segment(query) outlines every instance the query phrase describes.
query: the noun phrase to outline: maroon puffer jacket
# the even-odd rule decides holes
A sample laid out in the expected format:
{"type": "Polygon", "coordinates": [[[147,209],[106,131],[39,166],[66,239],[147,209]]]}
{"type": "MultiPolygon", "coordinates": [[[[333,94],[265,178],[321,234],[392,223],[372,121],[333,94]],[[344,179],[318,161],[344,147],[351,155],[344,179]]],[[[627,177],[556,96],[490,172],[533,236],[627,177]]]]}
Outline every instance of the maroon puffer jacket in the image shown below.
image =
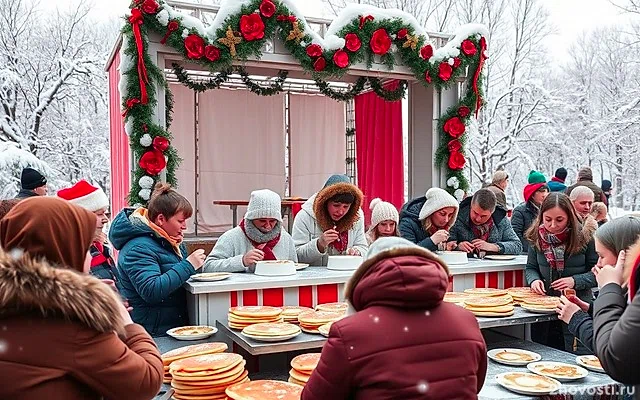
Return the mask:
{"type": "Polygon", "coordinates": [[[447,271],[437,262],[423,256],[406,255],[401,257],[385,258],[370,266],[363,274],[353,289],[352,302],[357,313],[332,324],[328,341],[323,347],[320,361],[302,393],[302,400],[353,399],[371,400],[394,399],[477,399],[477,395],[484,383],[487,365],[486,346],[476,319],[471,313],[456,305],[442,302],[448,283],[447,271]]]}

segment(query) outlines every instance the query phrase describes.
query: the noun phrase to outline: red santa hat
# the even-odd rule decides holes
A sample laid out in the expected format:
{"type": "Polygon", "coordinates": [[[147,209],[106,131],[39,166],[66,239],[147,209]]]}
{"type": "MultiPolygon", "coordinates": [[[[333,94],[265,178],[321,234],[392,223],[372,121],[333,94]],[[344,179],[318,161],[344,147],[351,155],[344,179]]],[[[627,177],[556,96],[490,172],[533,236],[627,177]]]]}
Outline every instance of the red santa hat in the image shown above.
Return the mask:
{"type": "Polygon", "coordinates": [[[109,201],[104,191],[100,188],[92,185],[85,180],[81,180],[71,187],[69,188],[63,189],[57,192],[57,196],[92,212],[105,208],[109,206],[109,201]]]}

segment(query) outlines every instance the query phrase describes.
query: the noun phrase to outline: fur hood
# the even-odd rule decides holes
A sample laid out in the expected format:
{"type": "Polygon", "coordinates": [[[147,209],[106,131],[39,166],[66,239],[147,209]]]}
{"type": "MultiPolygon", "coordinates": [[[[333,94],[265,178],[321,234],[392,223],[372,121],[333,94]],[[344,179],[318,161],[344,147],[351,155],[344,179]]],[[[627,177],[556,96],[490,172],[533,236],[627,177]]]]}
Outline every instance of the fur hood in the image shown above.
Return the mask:
{"type": "Polygon", "coordinates": [[[47,318],[60,318],[79,323],[89,328],[104,333],[111,332],[124,333],[124,323],[118,311],[119,298],[113,290],[96,278],[89,275],[83,275],[68,269],[55,268],[44,262],[34,260],[27,256],[17,258],[0,251],[0,320],[12,316],[24,314],[35,314],[47,318]]]}
{"type": "Polygon", "coordinates": [[[360,189],[353,184],[341,182],[326,187],[317,193],[313,202],[313,210],[314,216],[322,231],[331,230],[335,224],[337,232],[343,232],[351,230],[360,217],[360,212],[363,199],[363,195],[360,189]],[[354,195],[355,199],[348,212],[340,221],[334,223],[326,209],[326,204],[328,200],[339,193],[350,193],[354,195]]]}

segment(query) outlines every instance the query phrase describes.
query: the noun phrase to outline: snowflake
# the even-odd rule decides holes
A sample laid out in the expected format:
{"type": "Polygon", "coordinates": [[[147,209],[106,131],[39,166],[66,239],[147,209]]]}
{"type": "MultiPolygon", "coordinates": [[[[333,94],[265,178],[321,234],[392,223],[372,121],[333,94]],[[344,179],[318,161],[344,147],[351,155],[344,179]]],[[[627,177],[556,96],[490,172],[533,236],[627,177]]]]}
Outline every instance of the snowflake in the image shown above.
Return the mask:
{"type": "Polygon", "coordinates": [[[430,316],[430,311],[428,310],[425,311],[425,316],[430,316]]]}
{"type": "Polygon", "coordinates": [[[152,188],[154,183],[154,179],[152,177],[148,176],[144,176],[139,179],[139,184],[141,188],[146,189],[150,189],[152,188]]]}
{"type": "Polygon", "coordinates": [[[154,142],[149,134],[144,134],[140,139],[140,144],[144,147],[149,147],[154,142]]]}
{"type": "Polygon", "coordinates": [[[151,190],[149,189],[143,189],[138,192],[139,196],[145,201],[150,199],[151,194],[151,190]]]}
{"type": "Polygon", "coordinates": [[[2,340],[0,340],[0,354],[1,354],[5,353],[8,349],[8,345],[6,341],[2,340]]]}
{"type": "Polygon", "coordinates": [[[373,319],[374,323],[378,323],[379,321],[379,316],[378,318],[377,316],[373,319]]]}
{"type": "Polygon", "coordinates": [[[354,350],[354,346],[350,346],[350,350],[354,350]]]}
{"type": "Polygon", "coordinates": [[[11,250],[9,254],[12,259],[16,260],[22,258],[22,257],[24,253],[23,249],[15,248],[11,250]]]}
{"type": "Polygon", "coordinates": [[[405,326],[403,330],[405,331],[403,332],[408,332],[409,331],[409,327],[407,326],[405,326]]]}
{"type": "Polygon", "coordinates": [[[454,193],[454,197],[459,201],[462,201],[464,198],[465,193],[464,190],[460,189],[456,189],[454,193]]]}
{"type": "Polygon", "coordinates": [[[424,394],[428,391],[429,387],[428,383],[425,381],[419,381],[416,387],[417,391],[422,394],[424,394]]]}

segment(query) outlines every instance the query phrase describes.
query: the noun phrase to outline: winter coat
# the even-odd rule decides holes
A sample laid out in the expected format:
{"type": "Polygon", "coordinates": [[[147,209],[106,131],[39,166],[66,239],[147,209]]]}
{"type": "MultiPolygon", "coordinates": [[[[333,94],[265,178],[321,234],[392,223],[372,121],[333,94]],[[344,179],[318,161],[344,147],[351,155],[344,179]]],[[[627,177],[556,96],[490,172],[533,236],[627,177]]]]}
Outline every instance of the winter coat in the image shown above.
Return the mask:
{"type": "Polygon", "coordinates": [[[534,222],[538,215],[538,209],[530,202],[529,202],[519,204],[514,210],[511,219],[511,224],[515,233],[519,238],[522,244],[522,254],[528,254],[529,242],[525,237],[525,233],[534,222]]]}
{"type": "Polygon", "coordinates": [[[100,279],[108,279],[114,281],[118,290],[121,290],[119,272],[111,255],[111,251],[107,245],[103,245],[103,249],[102,251],[97,247],[95,241],[90,248],[90,252],[92,259],[90,274],[100,279]]]}
{"type": "Polygon", "coordinates": [[[567,187],[564,183],[551,179],[553,180],[548,181],[547,184],[548,187],[550,192],[565,192],[567,188],[567,187]]]}
{"type": "Polygon", "coordinates": [[[571,194],[572,190],[579,186],[583,186],[587,187],[593,191],[594,195],[594,201],[599,202],[607,202],[606,197],[602,191],[600,187],[598,187],[595,183],[590,180],[579,180],[573,185],[567,188],[566,193],[568,196],[571,194]]]}
{"type": "Polygon", "coordinates": [[[590,235],[585,235],[584,242],[581,249],[578,253],[570,255],[565,254],[565,260],[564,269],[558,273],[550,268],[549,264],[545,257],[543,252],[537,249],[533,245],[529,247],[527,263],[525,269],[525,276],[528,287],[536,280],[543,280],[547,295],[559,296],[561,294],[550,288],[550,284],[554,281],[561,278],[572,277],[575,282],[576,295],[582,300],[591,303],[593,295],[591,289],[597,286],[595,275],[591,271],[598,260],[598,255],[595,250],[595,244],[590,235]]]}
{"type": "Polygon", "coordinates": [[[496,185],[492,184],[491,184],[485,188],[489,189],[496,196],[497,204],[506,210],[507,209],[508,209],[505,191],[500,187],[496,185]]]}
{"type": "MultiPolygon", "coordinates": [[[[360,208],[361,200],[355,202],[344,217],[335,224],[327,214],[325,207],[327,201],[341,190],[352,185],[344,183],[339,183],[327,187],[312,196],[303,204],[294,221],[292,235],[294,241],[299,262],[317,266],[327,266],[328,256],[338,254],[333,247],[327,246],[324,253],[319,252],[317,245],[318,239],[322,233],[336,225],[339,232],[348,230],[348,248],[356,248],[362,256],[366,255],[368,248],[367,240],[365,235],[364,216],[360,208]]],[[[359,191],[357,196],[362,196],[359,191]]]]}
{"type": "Polygon", "coordinates": [[[321,357],[302,393],[301,400],[438,399],[476,399],[484,383],[487,365],[486,346],[475,317],[465,309],[442,301],[448,285],[448,274],[438,261],[415,255],[405,255],[381,260],[373,264],[365,271],[357,270],[349,283],[361,274],[353,292],[353,305],[357,312],[331,324],[328,340],[323,347],[321,357]]]}
{"type": "MultiPolygon", "coordinates": [[[[489,235],[487,242],[495,244],[500,248],[499,254],[516,255],[522,253],[522,243],[514,231],[508,218],[506,218],[506,210],[497,206],[492,216],[494,225],[489,235]]],[[[450,232],[449,241],[454,241],[458,243],[466,241],[470,242],[475,239],[471,226],[470,217],[471,202],[472,198],[470,197],[461,202],[457,219],[450,232]]]]}
{"type": "Polygon", "coordinates": [[[431,251],[438,251],[438,246],[434,244],[429,235],[423,227],[422,221],[419,220],[419,214],[426,200],[426,196],[422,196],[410,201],[403,206],[401,211],[399,224],[400,236],[414,243],[431,251]]]}
{"type": "Polygon", "coordinates": [[[595,353],[594,346],[594,342],[593,321],[592,317],[593,309],[593,305],[590,305],[588,312],[580,310],[575,313],[570,320],[568,325],[568,329],[571,334],[579,339],[582,344],[588,348],[591,353],[595,353]]]}
{"type": "Polygon", "coordinates": [[[37,197],[40,196],[33,191],[34,190],[25,189],[21,189],[15,198],[18,199],[26,199],[32,197],[37,197]]]}
{"type": "Polygon", "coordinates": [[[141,326],[134,324],[123,326],[117,304],[119,300],[109,287],[89,275],[83,275],[71,270],[52,267],[43,262],[14,259],[0,254],[0,327],[0,340],[7,345],[0,354],[0,398],[16,400],[145,400],[153,398],[159,391],[163,378],[163,365],[157,348],[152,339],[141,326]]]}
{"type": "Polygon", "coordinates": [[[186,258],[187,254],[184,243],[180,245],[182,257],[178,256],[169,242],[160,236],[147,225],[136,219],[129,219],[135,209],[125,209],[119,213],[113,221],[109,236],[110,241],[119,252],[118,259],[122,296],[126,298],[133,309],[131,313],[133,321],[140,324],[153,336],[164,335],[168,329],[188,324],[186,301],[186,291],[182,286],[196,271],[186,258]]]}
{"type": "MultiPolygon", "coordinates": [[[[222,234],[206,259],[203,268],[204,272],[246,272],[250,269],[244,266],[242,259],[245,254],[255,248],[246,236],[241,227],[238,226],[222,234]]],[[[273,249],[274,255],[279,260],[291,260],[297,262],[297,256],[295,246],[292,237],[282,228],[280,239],[273,249]]]]}

